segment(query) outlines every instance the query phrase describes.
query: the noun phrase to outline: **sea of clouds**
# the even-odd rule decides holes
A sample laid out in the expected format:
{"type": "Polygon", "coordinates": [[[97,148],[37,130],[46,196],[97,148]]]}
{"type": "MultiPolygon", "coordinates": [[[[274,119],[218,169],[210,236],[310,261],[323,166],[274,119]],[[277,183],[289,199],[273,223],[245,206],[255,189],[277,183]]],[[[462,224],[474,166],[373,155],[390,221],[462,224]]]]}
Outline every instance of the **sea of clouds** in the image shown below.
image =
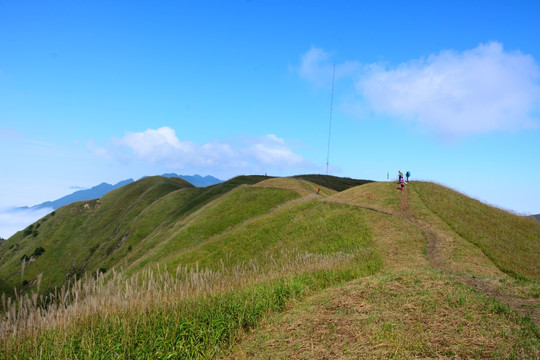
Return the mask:
{"type": "Polygon", "coordinates": [[[51,208],[33,209],[17,208],[0,208],[0,238],[7,239],[13,235],[18,231],[22,230],[31,224],[53,211],[54,210],[51,208]]]}

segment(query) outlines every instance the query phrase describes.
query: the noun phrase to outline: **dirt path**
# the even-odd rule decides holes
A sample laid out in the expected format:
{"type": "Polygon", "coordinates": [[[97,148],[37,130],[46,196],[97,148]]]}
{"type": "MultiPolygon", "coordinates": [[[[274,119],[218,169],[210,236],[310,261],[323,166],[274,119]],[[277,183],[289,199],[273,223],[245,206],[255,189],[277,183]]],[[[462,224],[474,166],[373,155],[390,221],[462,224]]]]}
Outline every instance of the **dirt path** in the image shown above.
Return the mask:
{"type": "Polygon", "coordinates": [[[346,199],[327,198],[326,201],[352,204],[364,209],[396,217],[418,228],[425,234],[427,241],[427,254],[429,261],[434,268],[450,273],[453,278],[465,284],[490,297],[494,298],[523,315],[530,316],[535,323],[540,326],[540,299],[536,298],[521,298],[519,289],[512,294],[512,290],[503,291],[499,278],[508,278],[511,282],[510,277],[496,269],[496,275],[487,273],[481,273],[482,267],[470,268],[468,272],[476,275],[456,275],[464,270],[459,268],[459,264],[452,260],[452,253],[456,247],[463,245],[456,242],[452,235],[442,230],[437,224],[433,224],[428,221],[422,221],[414,216],[410,204],[409,193],[409,189],[397,192],[400,196],[399,212],[391,211],[374,206],[363,204],[353,203],[346,199]]]}
{"type": "MultiPolygon", "coordinates": [[[[530,316],[535,323],[540,326],[540,299],[536,298],[522,298],[515,295],[510,295],[502,292],[500,284],[496,279],[483,278],[467,275],[455,275],[454,273],[453,278],[474,288],[478,291],[490,297],[494,298],[523,315],[530,316]]],[[[431,265],[437,269],[445,271],[451,271],[449,265],[451,261],[447,249],[448,236],[427,222],[420,221],[413,216],[409,205],[409,198],[408,189],[401,194],[400,208],[401,210],[401,217],[406,221],[416,226],[426,234],[427,240],[427,252],[431,265]]]]}

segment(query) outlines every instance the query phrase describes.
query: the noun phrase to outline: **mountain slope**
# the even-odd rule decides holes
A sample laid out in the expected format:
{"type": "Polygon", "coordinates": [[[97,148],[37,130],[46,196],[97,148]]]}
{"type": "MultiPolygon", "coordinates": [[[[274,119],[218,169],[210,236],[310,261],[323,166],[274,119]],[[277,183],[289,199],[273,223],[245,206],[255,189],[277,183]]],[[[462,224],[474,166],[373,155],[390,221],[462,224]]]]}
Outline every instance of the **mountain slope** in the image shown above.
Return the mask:
{"type": "Polygon", "coordinates": [[[167,173],[160,176],[167,177],[178,177],[183,179],[187,181],[197,187],[205,187],[221,183],[224,181],[209,175],[203,177],[197,174],[193,175],[179,175],[175,173],[167,173]]]}
{"type": "MultiPolygon", "coordinates": [[[[81,190],[52,201],[47,201],[31,207],[23,207],[20,209],[36,209],[51,208],[55,210],[61,207],[75,202],[95,199],[100,198],[109,192],[133,182],[133,179],[127,179],[116,183],[118,184],[113,185],[106,183],[102,183],[89,189],[81,190]]],[[[180,175],[173,173],[163,174],[162,177],[177,177],[183,179],[197,187],[204,187],[217,184],[223,182],[223,181],[209,175],[204,177],[197,174],[193,175],[180,175]]]]}
{"type": "MultiPolygon", "coordinates": [[[[177,230],[187,216],[239,186],[247,184],[252,184],[269,177],[251,176],[239,176],[226,182],[203,188],[196,188],[191,184],[182,179],[174,177],[147,177],[110,192],[99,199],[74,203],[63,207],[55,211],[11,237],[0,249],[0,277],[6,284],[5,288],[12,290],[14,286],[20,286],[21,282],[26,280],[30,286],[34,285],[39,273],[44,274],[41,286],[42,292],[61,285],[75,275],[79,277],[86,272],[94,272],[100,269],[107,270],[116,265],[138,263],[151,255],[158,244],[162,247],[177,230]],[[28,257],[28,263],[25,268],[23,277],[21,273],[23,256],[28,257]],[[38,256],[32,256],[35,250],[41,247],[46,251],[38,256]],[[163,230],[168,228],[171,233],[163,230]]],[[[233,214],[242,213],[239,208],[233,214]]],[[[141,264],[149,263],[148,259],[141,264]]]]}
{"type": "MultiPolygon", "coordinates": [[[[97,201],[64,207],[32,227],[26,236],[11,239],[0,250],[0,260],[20,257],[22,248],[31,250],[36,243],[26,244],[32,239],[41,240],[48,222],[55,221],[55,229],[46,236],[68,248],[81,247],[88,257],[92,240],[100,238],[85,270],[116,267],[96,280],[88,278],[68,291],[68,303],[46,317],[31,318],[40,330],[30,336],[2,336],[3,330],[25,332],[14,320],[0,322],[0,345],[12,357],[107,357],[111,349],[125,358],[390,358],[536,358],[540,353],[540,331],[533,321],[540,322],[540,287],[534,265],[540,263],[538,222],[527,222],[432,183],[409,183],[405,191],[399,191],[393,183],[386,182],[347,187],[348,179],[316,177],[317,183],[300,178],[239,177],[207,188],[195,188],[163,178],[148,178],[114,191],[97,201]]],[[[25,276],[12,269],[10,281],[28,280],[27,294],[36,289],[32,271],[50,250],[46,248],[25,270],[25,276]]]]}
{"type": "Polygon", "coordinates": [[[133,182],[133,179],[128,179],[117,183],[118,184],[113,185],[106,183],[102,183],[89,189],[84,190],[80,190],[73,193],[65,196],[53,201],[49,201],[30,207],[30,209],[34,209],[51,208],[55,210],[61,207],[75,202],[96,199],[101,197],[107,193],[111,191],[133,182]]]}
{"type": "Polygon", "coordinates": [[[540,280],[540,223],[528,218],[512,214],[500,209],[486,205],[457,192],[436,184],[423,182],[414,183],[414,189],[427,208],[437,215],[451,227],[460,236],[476,246],[503,271],[517,278],[526,278],[540,280]]]}
{"type": "Polygon", "coordinates": [[[337,191],[342,191],[347,189],[353,187],[365,184],[372,182],[371,180],[363,180],[347,178],[339,177],[328,175],[322,175],[313,174],[309,175],[302,175],[294,176],[294,178],[305,180],[328,188],[337,191]]]}
{"type": "Polygon", "coordinates": [[[178,178],[149,177],[130,184],[108,193],[101,199],[73,203],[55,211],[8,239],[0,254],[0,277],[13,286],[20,285],[19,281],[26,280],[31,283],[37,279],[38,274],[43,273],[42,289],[51,289],[62,284],[69,278],[75,275],[80,276],[87,271],[94,271],[103,267],[107,268],[122,258],[129,250],[129,224],[139,213],[158,198],[170,192],[185,188],[194,188],[190,183],[178,178]],[[21,276],[21,257],[28,256],[28,263],[24,270],[24,276],[21,276]],[[44,248],[44,253],[38,256],[32,256],[36,248],[44,248]]]}
{"type": "Polygon", "coordinates": [[[540,289],[536,268],[540,260],[540,252],[536,249],[540,242],[539,226],[520,217],[483,204],[435,184],[411,182],[405,192],[398,191],[393,183],[373,183],[334,194],[323,201],[354,205],[368,211],[366,219],[373,230],[374,247],[383,259],[383,271],[377,275],[359,279],[340,286],[317,292],[298,305],[272,315],[253,330],[242,335],[242,340],[220,359],[265,359],[358,358],[367,359],[390,358],[535,358],[539,357],[540,289]],[[511,236],[505,252],[500,252],[500,237],[511,236]],[[510,266],[515,270],[505,271],[518,279],[505,275],[503,266],[510,266]],[[524,256],[531,259],[528,265],[521,263],[524,256]],[[530,280],[525,280],[521,274],[527,274],[530,280]],[[512,310],[525,314],[524,318],[512,310]]]}

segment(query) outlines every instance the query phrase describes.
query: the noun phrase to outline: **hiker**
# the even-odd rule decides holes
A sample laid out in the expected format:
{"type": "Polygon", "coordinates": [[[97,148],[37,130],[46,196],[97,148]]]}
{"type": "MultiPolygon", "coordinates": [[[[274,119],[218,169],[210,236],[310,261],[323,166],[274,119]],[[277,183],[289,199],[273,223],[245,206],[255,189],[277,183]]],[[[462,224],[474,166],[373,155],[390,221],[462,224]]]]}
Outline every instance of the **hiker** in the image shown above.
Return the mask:
{"type": "Polygon", "coordinates": [[[403,191],[404,189],[404,181],[403,176],[400,180],[400,190],[403,191]]]}
{"type": "Polygon", "coordinates": [[[397,182],[401,183],[401,181],[403,178],[403,173],[400,171],[398,171],[398,179],[399,181],[397,182]]]}
{"type": "Polygon", "coordinates": [[[317,188],[317,194],[320,194],[320,188],[317,188]]]}
{"type": "Polygon", "coordinates": [[[407,171],[406,174],[406,182],[408,183],[409,182],[409,178],[411,175],[410,171],[407,171]]]}

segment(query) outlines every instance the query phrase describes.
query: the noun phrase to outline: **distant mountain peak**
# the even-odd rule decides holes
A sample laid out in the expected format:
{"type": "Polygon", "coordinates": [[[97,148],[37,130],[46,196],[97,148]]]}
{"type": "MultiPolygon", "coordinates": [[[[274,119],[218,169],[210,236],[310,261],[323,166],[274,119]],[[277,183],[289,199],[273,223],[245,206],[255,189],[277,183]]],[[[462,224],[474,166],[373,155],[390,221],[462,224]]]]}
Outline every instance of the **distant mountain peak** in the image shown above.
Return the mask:
{"type": "Polygon", "coordinates": [[[110,191],[121,187],[130,183],[134,181],[134,180],[130,178],[119,182],[117,184],[113,185],[103,182],[89,189],[76,191],[70,194],[55,200],[51,201],[47,201],[29,208],[36,209],[51,208],[55,210],[65,205],[70,204],[74,202],[95,199],[101,197],[110,191]]]}
{"type": "Polygon", "coordinates": [[[180,175],[173,173],[167,173],[160,176],[169,177],[178,177],[183,179],[189,182],[195,186],[198,187],[204,187],[217,184],[223,182],[223,181],[214,177],[209,175],[205,176],[204,177],[198,174],[190,175],[180,175]]]}
{"type": "MultiPolygon", "coordinates": [[[[118,182],[117,184],[113,185],[103,182],[89,189],[79,190],[63,197],[52,201],[47,201],[40,204],[29,207],[22,207],[22,209],[26,209],[30,208],[35,210],[47,208],[51,208],[55,210],[63,206],[79,201],[91,200],[93,199],[100,198],[109,192],[116,189],[131,183],[135,181],[131,178],[118,182]]],[[[223,182],[223,181],[209,175],[203,177],[197,174],[193,175],[180,175],[173,173],[162,174],[163,177],[177,177],[185,180],[197,187],[205,187],[223,182]]]]}

